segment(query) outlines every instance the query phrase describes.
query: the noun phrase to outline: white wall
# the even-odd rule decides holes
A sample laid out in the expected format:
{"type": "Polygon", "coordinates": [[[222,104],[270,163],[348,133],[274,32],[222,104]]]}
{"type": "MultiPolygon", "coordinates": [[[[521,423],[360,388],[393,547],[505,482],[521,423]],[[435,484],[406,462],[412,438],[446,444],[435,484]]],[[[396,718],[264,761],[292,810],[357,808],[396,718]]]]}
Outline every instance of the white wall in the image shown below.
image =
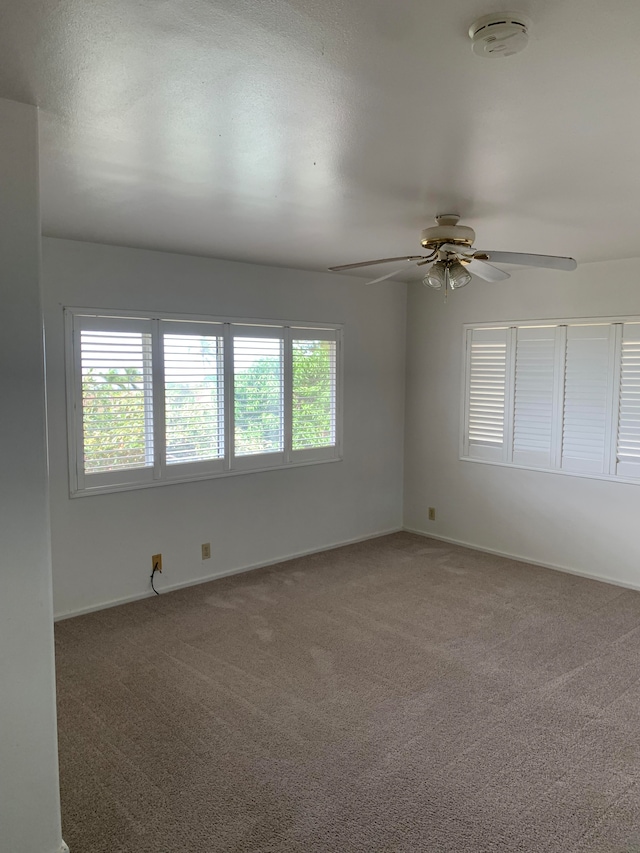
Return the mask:
{"type": "Polygon", "coordinates": [[[402,502],[406,286],[395,284],[367,287],[358,279],[46,238],[43,242],[43,261],[51,463],[51,502],[55,612],[63,615],[141,595],[148,592],[151,554],[162,552],[164,571],[156,586],[164,588],[397,529],[402,525],[402,502]],[[62,307],[66,306],[167,311],[259,318],[288,319],[344,323],[344,460],[340,462],[72,499],[68,496],[62,307]],[[200,545],[211,541],[212,559],[202,562],[200,545]]]}
{"type": "Polygon", "coordinates": [[[639,313],[640,260],[583,265],[572,273],[516,269],[510,281],[495,285],[475,280],[467,287],[450,296],[445,306],[440,295],[417,284],[411,286],[408,297],[406,454],[405,477],[405,527],[418,531],[640,587],[640,485],[626,484],[480,464],[459,459],[462,365],[462,324],[469,322],[626,315],[639,313]],[[436,522],[427,521],[427,507],[436,506],[436,522]]]}
{"type": "Polygon", "coordinates": [[[48,517],[41,304],[39,284],[40,232],[38,181],[37,114],[34,107],[0,100],[0,338],[0,395],[2,411],[0,418],[0,612],[0,850],[15,853],[51,853],[61,849],[60,818],[58,786],[50,547],[48,517]]]}

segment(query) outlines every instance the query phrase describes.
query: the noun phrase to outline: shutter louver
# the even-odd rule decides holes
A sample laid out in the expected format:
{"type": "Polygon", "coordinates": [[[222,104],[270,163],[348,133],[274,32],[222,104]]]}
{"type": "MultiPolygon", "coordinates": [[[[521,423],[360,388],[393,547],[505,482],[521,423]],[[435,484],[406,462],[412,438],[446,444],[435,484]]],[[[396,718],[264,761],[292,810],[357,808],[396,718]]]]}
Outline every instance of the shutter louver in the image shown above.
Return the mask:
{"type": "Polygon", "coordinates": [[[82,435],[84,455],[84,474],[95,474],[153,466],[153,435],[151,379],[151,335],[143,332],[131,332],[88,330],[80,331],[80,353],[82,396],[82,435]]]}
{"type": "Polygon", "coordinates": [[[334,340],[294,339],[292,341],[292,451],[335,446],[336,441],[336,366],[337,346],[334,340]]]}
{"type": "Polygon", "coordinates": [[[567,330],[564,413],[562,453],[562,468],[569,471],[600,474],[605,472],[608,449],[609,421],[611,417],[610,396],[610,376],[611,372],[610,353],[613,326],[606,325],[569,326],[567,330]]]}
{"type": "Polygon", "coordinates": [[[551,466],[555,383],[555,355],[557,327],[526,327],[517,329],[514,407],[513,463],[545,468],[551,466]]]}
{"type": "Polygon", "coordinates": [[[284,448],[283,415],[283,394],[284,382],[283,359],[283,339],[279,337],[248,337],[235,335],[233,339],[234,381],[234,424],[235,456],[243,456],[282,452],[284,448]]]}
{"type": "Polygon", "coordinates": [[[617,448],[617,474],[624,477],[639,478],[640,474],[640,324],[624,324],[622,335],[620,389],[617,448]]]}
{"type": "Polygon", "coordinates": [[[223,337],[215,335],[187,334],[163,334],[164,354],[166,459],[166,465],[197,462],[224,458],[224,384],[223,337]]]}
{"type": "Polygon", "coordinates": [[[474,329],[470,338],[467,428],[468,456],[478,458],[500,460],[504,458],[505,435],[505,412],[507,361],[507,339],[508,329],[474,329]]]}

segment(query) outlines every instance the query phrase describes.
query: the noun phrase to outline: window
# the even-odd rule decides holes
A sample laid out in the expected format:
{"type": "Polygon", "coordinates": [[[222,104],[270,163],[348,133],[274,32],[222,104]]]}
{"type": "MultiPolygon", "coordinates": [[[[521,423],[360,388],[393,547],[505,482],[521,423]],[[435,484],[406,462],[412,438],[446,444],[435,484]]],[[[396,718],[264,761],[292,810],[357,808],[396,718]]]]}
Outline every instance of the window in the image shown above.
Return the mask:
{"type": "Polygon", "coordinates": [[[143,468],[153,464],[153,446],[151,386],[151,333],[142,326],[136,327],[120,323],[108,329],[93,329],[90,324],[80,331],[81,363],[81,403],[83,414],[83,431],[82,440],[85,458],[85,470],[87,474],[143,468]]]}
{"type": "Polygon", "coordinates": [[[71,494],[81,495],[279,467],[340,459],[339,421],[340,327],[315,327],[310,324],[244,323],[229,319],[125,316],[67,309],[68,387],[71,494]]]}
{"type": "Polygon", "coordinates": [[[336,376],[337,342],[329,337],[319,340],[317,336],[303,338],[300,332],[296,332],[292,345],[293,385],[293,450],[298,451],[307,451],[319,447],[332,447],[336,440],[336,376]]]}
{"type": "Polygon", "coordinates": [[[224,459],[224,387],[223,336],[215,333],[215,327],[200,333],[176,329],[172,332],[163,330],[164,396],[166,459],[167,465],[224,459]]]}
{"type": "Polygon", "coordinates": [[[622,318],[521,323],[498,326],[481,325],[465,327],[465,380],[462,458],[495,463],[608,478],[640,479],[640,318],[622,318]]]}
{"type": "Polygon", "coordinates": [[[235,454],[240,457],[269,454],[279,457],[284,451],[284,340],[283,333],[278,334],[278,330],[266,329],[261,337],[259,329],[250,329],[233,336],[234,392],[234,438],[235,454]]]}
{"type": "Polygon", "coordinates": [[[507,329],[481,329],[470,337],[470,359],[468,383],[468,407],[467,430],[468,444],[478,457],[502,459],[505,440],[505,407],[507,356],[507,329]]]}

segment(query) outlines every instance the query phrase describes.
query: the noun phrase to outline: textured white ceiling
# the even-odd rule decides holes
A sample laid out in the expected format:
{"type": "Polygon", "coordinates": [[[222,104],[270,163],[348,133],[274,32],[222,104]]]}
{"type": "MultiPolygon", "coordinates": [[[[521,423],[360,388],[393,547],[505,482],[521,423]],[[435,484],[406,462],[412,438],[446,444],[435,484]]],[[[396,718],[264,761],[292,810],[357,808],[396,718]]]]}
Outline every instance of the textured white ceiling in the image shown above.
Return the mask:
{"type": "Polygon", "coordinates": [[[466,29],[477,16],[503,8],[493,0],[294,0],[4,0],[0,33],[0,96],[41,105],[43,229],[50,235],[316,269],[343,262],[417,251],[419,234],[437,212],[457,211],[476,230],[481,248],[574,255],[579,261],[640,256],[640,4],[635,0],[534,0],[509,4],[533,19],[531,44],[519,56],[493,61],[473,57],[466,29]]]}

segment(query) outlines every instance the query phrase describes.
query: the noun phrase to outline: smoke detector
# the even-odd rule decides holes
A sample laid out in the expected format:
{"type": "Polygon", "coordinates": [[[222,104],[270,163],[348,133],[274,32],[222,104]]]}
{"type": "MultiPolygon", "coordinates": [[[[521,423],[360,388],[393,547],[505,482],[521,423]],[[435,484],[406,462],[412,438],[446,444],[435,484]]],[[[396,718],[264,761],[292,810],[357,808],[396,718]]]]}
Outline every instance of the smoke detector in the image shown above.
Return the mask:
{"type": "Polygon", "coordinates": [[[469,35],[472,41],[472,50],[476,55],[488,58],[498,58],[510,56],[523,50],[528,42],[531,23],[528,18],[519,13],[506,13],[502,12],[484,16],[475,21],[469,29],[469,35]]]}

